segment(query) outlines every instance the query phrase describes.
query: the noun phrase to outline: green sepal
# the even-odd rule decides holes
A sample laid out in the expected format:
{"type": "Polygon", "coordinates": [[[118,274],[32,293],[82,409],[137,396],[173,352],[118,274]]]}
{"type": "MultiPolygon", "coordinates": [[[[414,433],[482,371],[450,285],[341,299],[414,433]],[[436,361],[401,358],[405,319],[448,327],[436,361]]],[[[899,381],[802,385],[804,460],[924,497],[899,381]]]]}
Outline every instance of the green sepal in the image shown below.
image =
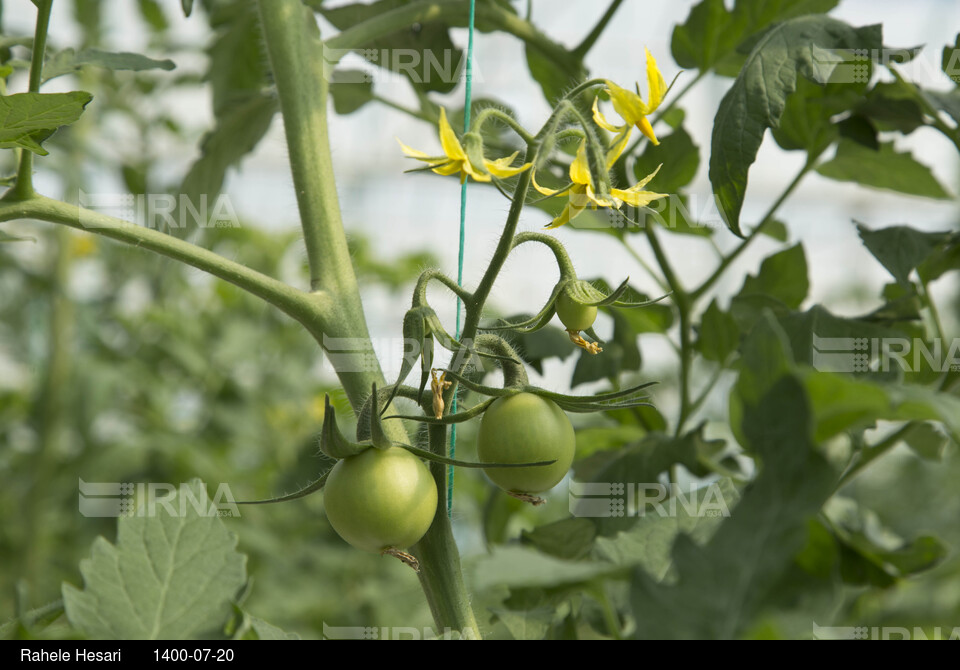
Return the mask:
{"type": "Polygon", "coordinates": [[[453,459],[438,455],[428,450],[406,444],[401,443],[396,445],[423,459],[447,465],[476,469],[493,468],[508,468],[527,467],[551,465],[557,461],[552,460],[522,463],[486,463],[472,462],[453,459]]]}
{"type": "Polygon", "coordinates": [[[446,425],[465,422],[474,418],[482,414],[486,409],[495,399],[491,398],[474,406],[467,410],[453,414],[448,414],[440,419],[434,417],[426,414],[420,415],[392,415],[384,418],[387,419],[403,419],[438,425],[446,425]]]}
{"type": "Polygon", "coordinates": [[[384,432],[380,415],[378,391],[376,383],[372,383],[372,392],[368,400],[372,405],[368,414],[370,440],[373,446],[379,449],[384,450],[391,448],[394,445],[384,432]]]}
{"type": "Polygon", "coordinates": [[[317,479],[301,489],[293,493],[273,498],[254,501],[237,501],[236,504],[241,504],[252,505],[284,502],[304,497],[312,493],[322,490],[330,473],[329,469],[317,479]]]}
{"type": "Polygon", "coordinates": [[[523,334],[533,332],[543,327],[549,323],[555,314],[555,304],[558,297],[566,282],[561,280],[554,288],[544,307],[535,316],[520,322],[512,323],[500,318],[498,325],[492,326],[480,327],[480,330],[489,331],[506,330],[523,334]]]}
{"type": "Polygon", "coordinates": [[[576,396],[557,393],[529,385],[506,388],[492,387],[478,384],[452,371],[446,371],[447,376],[469,390],[493,397],[504,397],[524,392],[534,394],[549,399],[566,411],[577,413],[584,413],[651,405],[646,394],[641,392],[657,382],[649,382],[626,389],[589,396],[576,396]]]}
{"type": "Polygon", "coordinates": [[[670,295],[670,292],[656,299],[645,299],[628,285],[629,276],[621,284],[608,295],[588,281],[579,279],[568,281],[562,289],[569,299],[579,304],[587,306],[612,306],[624,308],[636,308],[659,302],[670,295]],[[627,299],[620,299],[625,295],[627,299]]]}
{"type": "Polygon", "coordinates": [[[351,442],[344,437],[337,426],[336,422],[335,411],[330,401],[329,394],[325,394],[324,420],[321,432],[320,445],[321,452],[334,459],[341,459],[356,455],[373,445],[371,442],[351,442]]]}

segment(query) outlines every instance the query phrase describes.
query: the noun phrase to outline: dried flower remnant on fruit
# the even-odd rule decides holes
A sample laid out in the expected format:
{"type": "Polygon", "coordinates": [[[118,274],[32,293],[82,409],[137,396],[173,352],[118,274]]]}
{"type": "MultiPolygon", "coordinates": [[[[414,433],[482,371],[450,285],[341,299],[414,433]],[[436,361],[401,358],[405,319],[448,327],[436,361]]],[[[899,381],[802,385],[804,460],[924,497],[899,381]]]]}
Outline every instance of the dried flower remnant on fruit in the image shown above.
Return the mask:
{"type": "Polygon", "coordinates": [[[590,353],[595,355],[602,352],[603,350],[599,343],[586,341],[577,331],[567,330],[568,335],[572,343],[590,353]]]}

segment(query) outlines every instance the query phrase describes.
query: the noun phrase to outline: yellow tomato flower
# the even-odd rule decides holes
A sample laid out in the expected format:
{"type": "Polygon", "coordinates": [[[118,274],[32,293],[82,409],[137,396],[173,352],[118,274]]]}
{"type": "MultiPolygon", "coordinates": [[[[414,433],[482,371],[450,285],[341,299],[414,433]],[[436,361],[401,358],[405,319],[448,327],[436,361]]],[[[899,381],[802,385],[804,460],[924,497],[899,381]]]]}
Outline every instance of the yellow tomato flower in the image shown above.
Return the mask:
{"type": "Polygon", "coordinates": [[[635,126],[656,145],[660,144],[647,117],[660,106],[667,89],[664,79],[651,53],[646,48],[647,75],[649,98],[649,102],[645,103],[641,98],[638,85],[636,94],[610,81],[605,82],[614,109],[626,122],[625,126],[616,126],[608,122],[599,110],[596,99],[594,103],[594,118],[600,126],[612,132],[621,132],[624,127],[635,126]]]}
{"type": "MultiPolygon", "coordinates": [[[[653,201],[667,195],[643,190],[644,186],[656,175],[661,166],[629,189],[611,189],[609,197],[598,196],[595,192],[586,156],[586,140],[580,144],[576,157],[570,166],[569,173],[572,185],[563,191],[554,190],[540,186],[533,177],[533,185],[537,191],[546,196],[561,195],[569,195],[569,201],[559,216],[545,227],[551,230],[564,225],[581,213],[587,206],[600,207],[619,207],[626,203],[634,207],[644,207],[653,201]]],[[[606,166],[609,170],[619,158],[629,140],[631,127],[627,125],[616,138],[606,157],[606,166]]]]}
{"type": "Polygon", "coordinates": [[[440,140],[444,155],[440,156],[432,156],[408,146],[398,139],[402,149],[407,156],[427,163],[429,168],[437,174],[446,175],[460,174],[460,180],[463,184],[469,176],[479,182],[491,182],[491,176],[503,179],[520,173],[530,168],[533,163],[528,163],[518,167],[511,167],[519,152],[516,152],[509,156],[494,160],[483,158],[481,167],[472,163],[457,136],[447,120],[445,109],[441,107],[440,111],[439,130],[440,140]]]}

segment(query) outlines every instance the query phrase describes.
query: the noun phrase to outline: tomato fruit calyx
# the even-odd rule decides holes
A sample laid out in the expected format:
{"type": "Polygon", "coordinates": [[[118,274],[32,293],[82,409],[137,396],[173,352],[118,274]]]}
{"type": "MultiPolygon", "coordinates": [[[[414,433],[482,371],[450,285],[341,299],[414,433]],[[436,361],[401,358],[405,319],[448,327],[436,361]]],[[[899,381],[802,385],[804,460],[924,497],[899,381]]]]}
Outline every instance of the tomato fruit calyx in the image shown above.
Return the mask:
{"type": "Polygon", "coordinates": [[[508,468],[485,468],[485,473],[498,486],[511,494],[531,494],[547,491],[559,483],[568,472],[573,460],[575,449],[575,438],[573,426],[561,408],[550,399],[528,392],[522,392],[498,398],[484,411],[478,434],[478,458],[481,462],[500,463],[526,463],[544,461],[555,461],[549,465],[508,468]]]}
{"type": "Polygon", "coordinates": [[[340,460],[331,471],[324,488],[324,504],[328,520],[336,532],[351,545],[361,550],[396,555],[419,541],[432,524],[437,509],[438,495],[436,484],[429,470],[419,458],[400,447],[381,449],[371,447],[358,454],[340,460]]]}

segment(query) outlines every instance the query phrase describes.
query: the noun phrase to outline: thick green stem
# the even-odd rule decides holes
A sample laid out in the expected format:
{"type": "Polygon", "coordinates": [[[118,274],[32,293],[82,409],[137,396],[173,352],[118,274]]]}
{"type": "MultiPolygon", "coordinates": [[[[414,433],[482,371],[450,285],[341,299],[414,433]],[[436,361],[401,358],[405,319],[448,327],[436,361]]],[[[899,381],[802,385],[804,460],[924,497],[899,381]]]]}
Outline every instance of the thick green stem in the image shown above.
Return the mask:
{"type": "MultiPolygon", "coordinates": [[[[28,92],[38,93],[42,79],[42,70],[51,9],[53,0],[37,0],[37,17],[29,77],[28,92]]],[[[13,188],[20,200],[34,195],[32,180],[33,164],[33,153],[25,148],[21,150],[16,184],[13,188]]]]}
{"type": "Polygon", "coordinates": [[[343,229],[331,154],[327,121],[328,82],[324,72],[321,46],[312,16],[299,0],[258,0],[258,7],[265,41],[282,113],[289,157],[311,273],[312,289],[336,291],[340,296],[359,295],[343,229]]]}
{"type": "MultiPolygon", "coordinates": [[[[435,620],[439,627],[459,631],[464,638],[479,639],[480,633],[461,574],[459,552],[453,536],[450,520],[447,516],[446,466],[432,461],[429,466],[436,483],[439,496],[436,515],[429,531],[411,550],[420,561],[420,581],[435,620]]],[[[428,425],[430,450],[439,455],[446,456],[446,425],[428,425]]],[[[442,635],[445,631],[439,629],[438,633],[442,635]]]]}

